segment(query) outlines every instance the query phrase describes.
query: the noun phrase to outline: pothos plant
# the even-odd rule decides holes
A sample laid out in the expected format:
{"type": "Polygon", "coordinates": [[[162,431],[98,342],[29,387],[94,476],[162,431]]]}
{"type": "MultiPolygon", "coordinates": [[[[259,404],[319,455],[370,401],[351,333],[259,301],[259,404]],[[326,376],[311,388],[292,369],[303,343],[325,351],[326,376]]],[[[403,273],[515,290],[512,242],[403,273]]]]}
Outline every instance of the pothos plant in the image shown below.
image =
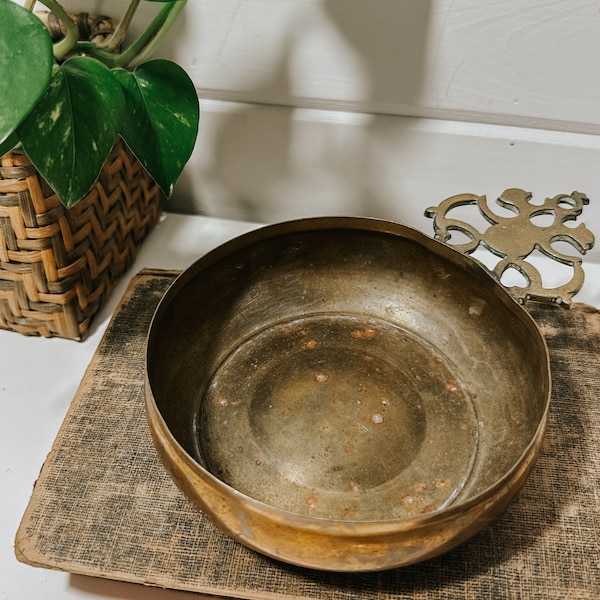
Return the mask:
{"type": "Polygon", "coordinates": [[[72,206],[85,196],[96,180],[118,136],[122,138],[167,197],[171,195],[175,184],[194,147],[198,131],[199,109],[195,87],[183,69],[170,60],[148,60],[188,0],[132,0],[111,34],[101,42],[80,40],[77,26],[57,0],[39,0],[45,7],[58,18],[66,33],[60,41],[53,42],[46,27],[33,12],[36,0],[26,0],[18,4],[10,0],[0,0],[0,157],[10,150],[24,153],[66,207],[72,206]],[[141,35],[123,48],[124,40],[141,1],[160,1],[163,5],[141,35]]]}

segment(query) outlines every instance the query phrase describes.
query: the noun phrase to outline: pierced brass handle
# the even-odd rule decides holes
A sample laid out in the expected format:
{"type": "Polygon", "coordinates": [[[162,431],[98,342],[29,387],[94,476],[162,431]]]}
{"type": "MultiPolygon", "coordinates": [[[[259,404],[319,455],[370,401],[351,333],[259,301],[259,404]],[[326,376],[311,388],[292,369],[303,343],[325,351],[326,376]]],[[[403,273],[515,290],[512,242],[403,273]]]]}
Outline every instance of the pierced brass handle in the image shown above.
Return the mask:
{"type": "Polygon", "coordinates": [[[503,217],[491,212],[486,197],[472,194],[459,194],[446,199],[439,206],[427,208],[424,215],[433,219],[435,238],[445,242],[463,253],[470,254],[482,246],[501,259],[491,271],[499,281],[508,269],[516,269],[526,281],[526,287],[515,286],[508,289],[519,302],[523,303],[528,300],[547,301],[570,306],[572,298],[581,288],[584,282],[584,274],[581,257],[563,254],[551,246],[556,241],[568,242],[582,255],[594,246],[594,236],[583,224],[573,227],[567,227],[564,222],[576,220],[589,200],[586,195],[575,191],[570,194],[560,194],[545,200],[543,204],[531,204],[532,194],[518,188],[511,188],[504,191],[496,201],[498,205],[511,211],[515,216],[503,217]],[[536,249],[551,259],[572,267],[574,276],[565,284],[551,288],[543,288],[541,273],[527,259],[536,249]],[[466,205],[476,205],[480,213],[491,226],[482,233],[468,223],[461,220],[448,218],[448,214],[452,209],[466,205]],[[555,218],[550,225],[541,227],[535,224],[531,219],[541,215],[550,215],[555,218]],[[466,235],[469,241],[456,244],[450,242],[453,230],[466,235]]]}

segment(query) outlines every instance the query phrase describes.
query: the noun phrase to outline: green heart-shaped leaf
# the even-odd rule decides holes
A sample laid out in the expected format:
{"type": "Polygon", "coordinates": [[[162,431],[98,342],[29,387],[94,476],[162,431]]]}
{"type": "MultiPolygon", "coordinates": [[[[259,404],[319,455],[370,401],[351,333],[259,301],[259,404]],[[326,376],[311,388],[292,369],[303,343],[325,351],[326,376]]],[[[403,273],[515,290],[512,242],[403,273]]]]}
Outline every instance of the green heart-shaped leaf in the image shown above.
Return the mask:
{"type": "Polygon", "coordinates": [[[65,206],[72,206],[86,194],[95,182],[115,142],[123,115],[125,103],[121,88],[110,70],[97,60],[86,57],[76,57],[67,61],[55,73],[46,92],[18,130],[19,136],[25,151],[34,165],[52,188],[65,206]]]}
{"type": "Polygon", "coordinates": [[[120,134],[138,159],[167,196],[171,195],[175,184],[192,153],[198,132],[199,112],[198,98],[194,85],[184,70],[173,62],[162,60],[154,60],[138,66],[132,73],[122,69],[114,69],[114,74],[124,90],[127,106],[128,117],[123,123],[120,134]]]}
{"type": "Polygon", "coordinates": [[[51,41],[49,35],[42,22],[29,11],[9,0],[0,0],[0,147],[3,151],[10,150],[6,146],[13,146],[14,138],[9,138],[23,120],[29,113],[44,91],[50,79],[52,65],[54,61],[51,41]]]}

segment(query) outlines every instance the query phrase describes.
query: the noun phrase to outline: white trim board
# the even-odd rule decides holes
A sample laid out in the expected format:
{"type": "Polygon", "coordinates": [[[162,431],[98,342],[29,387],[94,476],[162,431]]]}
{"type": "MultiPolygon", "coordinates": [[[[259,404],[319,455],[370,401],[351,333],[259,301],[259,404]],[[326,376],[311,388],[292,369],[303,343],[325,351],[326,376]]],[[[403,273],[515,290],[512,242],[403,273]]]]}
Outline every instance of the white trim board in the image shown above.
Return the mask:
{"type": "Polygon", "coordinates": [[[341,214],[370,216],[395,220],[429,233],[432,229],[431,220],[424,217],[425,209],[452,195],[465,192],[486,195],[491,204],[505,188],[518,187],[533,193],[534,201],[540,203],[547,197],[576,190],[587,194],[591,201],[580,218],[596,236],[598,243],[585,259],[600,263],[600,136],[498,125],[228,102],[203,99],[200,132],[196,149],[167,207],[175,212],[204,214],[216,217],[264,222],[272,222],[307,216],[341,214]]]}

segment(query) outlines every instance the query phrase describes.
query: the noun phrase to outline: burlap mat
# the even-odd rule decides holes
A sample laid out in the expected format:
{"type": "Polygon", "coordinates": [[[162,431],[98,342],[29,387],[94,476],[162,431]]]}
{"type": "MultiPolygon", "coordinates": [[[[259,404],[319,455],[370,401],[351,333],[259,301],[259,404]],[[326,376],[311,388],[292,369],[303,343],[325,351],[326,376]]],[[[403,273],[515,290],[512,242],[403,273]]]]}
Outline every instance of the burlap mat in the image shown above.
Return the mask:
{"type": "Polygon", "coordinates": [[[192,508],[171,482],[155,453],[147,428],[143,403],[144,344],[149,320],[158,301],[173,279],[174,273],[145,271],[134,278],[88,369],[39,478],[17,534],[16,552],[19,559],[29,564],[81,574],[239,598],[282,599],[474,599],[534,598],[547,599],[600,598],[600,386],[600,312],[578,305],[569,311],[551,307],[533,311],[551,349],[554,393],[548,432],[543,452],[525,488],[505,514],[476,537],[446,555],[412,567],[370,574],[340,574],[312,571],[282,564],[255,553],[224,536],[192,508]]]}

